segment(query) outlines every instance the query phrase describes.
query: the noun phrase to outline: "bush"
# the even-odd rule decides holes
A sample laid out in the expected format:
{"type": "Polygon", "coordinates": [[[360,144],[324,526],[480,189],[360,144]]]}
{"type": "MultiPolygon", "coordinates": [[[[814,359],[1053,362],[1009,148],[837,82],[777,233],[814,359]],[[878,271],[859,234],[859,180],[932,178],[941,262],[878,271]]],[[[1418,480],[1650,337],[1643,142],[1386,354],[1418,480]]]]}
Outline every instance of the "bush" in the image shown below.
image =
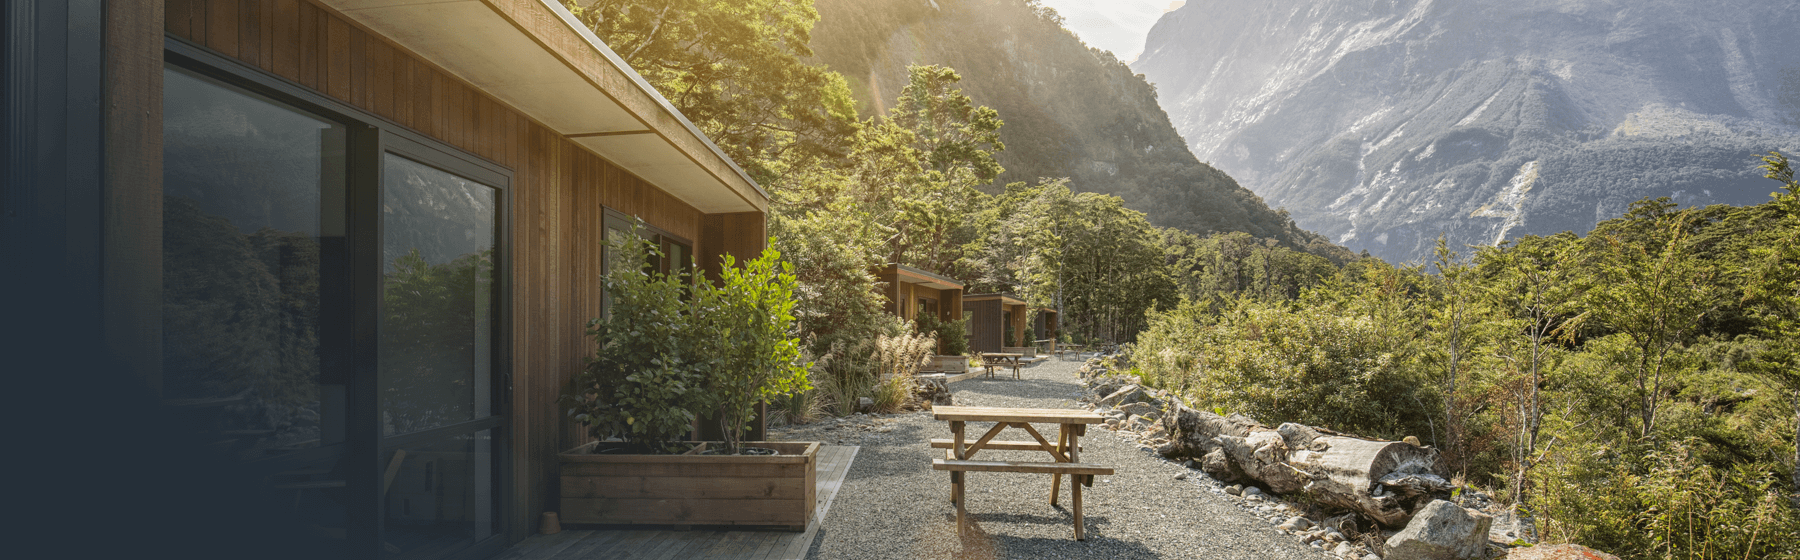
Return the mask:
{"type": "Polygon", "coordinates": [[[925,315],[919,318],[917,324],[917,333],[927,335],[934,335],[939,345],[937,351],[942,355],[966,355],[968,351],[967,326],[966,319],[960,319],[949,321],[940,321],[935,316],[925,315]]]}
{"type": "Polygon", "coordinates": [[[725,255],[718,284],[702,283],[694,289],[693,310],[687,317],[692,332],[687,336],[696,340],[693,360],[699,364],[705,384],[704,401],[717,411],[728,451],[735,454],[744,431],[754,417],[755,404],[811,389],[808,373],[811,365],[801,362],[800,342],[794,335],[795,278],[790,266],[780,260],[780,253],[769,247],[758,258],[738,265],[731,255],[725,255]]]}
{"type": "Polygon", "coordinates": [[[1749,558],[1800,558],[1800,545],[1792,537],[1800,528],[1800,518],[1779,491],[1770,465],[1742,464],[1723,469],[1697,459],[1698,439],[1672,444],[1665,450],[1647,452],[1639,462],[1631,459],[1637,452],[1606,445],[1572,443],[1563,447],[1533,473],[1541,491],[1531,504],[1536,510],[1545,542],[1579,542],[1628,557],[1728,559],[1749,558]]]}
{"type": "Polygon", "coordinates": [[[687,439],[697,412],[703,404],[700,391],[705,375],[691,355],[702,343],[690,321],[689,304],[683,300],[689,288],[676,276],[645,271],[643,264],[651,254],[661,255],[653,243],[635,237],[608,243],[609,271],[603,279],[608,299],[607,314],[589,321],[587,334],[594,339],[597,350],[574,380],[574,390],[563,398],[571,404],[567,414],[587,427],[589,435],[600,440],[616,437],[643,451],[670,451],[678,447],[674,442],[687,439]]]}

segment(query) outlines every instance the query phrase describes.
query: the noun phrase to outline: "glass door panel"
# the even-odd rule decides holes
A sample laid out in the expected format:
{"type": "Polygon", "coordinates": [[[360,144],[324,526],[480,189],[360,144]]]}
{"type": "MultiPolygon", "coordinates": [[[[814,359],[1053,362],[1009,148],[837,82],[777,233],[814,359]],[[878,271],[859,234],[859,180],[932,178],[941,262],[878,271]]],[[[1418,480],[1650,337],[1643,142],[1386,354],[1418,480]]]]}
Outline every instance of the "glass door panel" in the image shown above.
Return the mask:
{"type": "Polygon", "coordinates": [[[492,415],[492,345],[496,195],[492,188],[391,153],[384,156],[382,189],[384,282],[379,365],[382,435],[395,436],[483,418],[492,415]]]}
{"type": "Polygon", "coordinates": [[[378,352],[378,397],[382,443],[382,547],[384,554],[434,558],[496,535],[494,373],[496,227],[498,194],[495,188],[394,153],[383,155],[381,191],[383,276],[378,352]]]}
{"type": "Polygon", "coordinates": [[[347,259],[345,241],[346,127],[273,99],[172,65],[165,66],[163,95],[162,302],[163,360],[159,388],[165,410],[189,429],[228,451],[281,502],[291,502],[296,520],[327,542],[344,543],[346,515],[345,419],[347,372],[324,364],[341,363],[349,345],[347,333],[331,320],[348,312],[350,301],[342,268],[347,259]]]}

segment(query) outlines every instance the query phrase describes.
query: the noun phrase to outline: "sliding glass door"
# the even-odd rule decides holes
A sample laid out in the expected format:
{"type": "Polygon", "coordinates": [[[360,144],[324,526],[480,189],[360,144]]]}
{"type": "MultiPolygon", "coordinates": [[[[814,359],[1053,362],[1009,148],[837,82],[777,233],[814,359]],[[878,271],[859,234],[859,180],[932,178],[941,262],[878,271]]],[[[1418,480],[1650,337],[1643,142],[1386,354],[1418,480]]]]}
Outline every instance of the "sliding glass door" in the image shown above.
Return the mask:
{"type": "Polygon", "coordinates": [[[494,430],[501,424],[494,405],[495,248],[498,193],[494,187],[412,158],[428,152],[416,149],[407,152],[385,151],[381,164],[382,292],[379,346],[378,401],[384,470],[382,486],[384,548],[391,554],[428,555],[437,550],[454,550],[497,534],[494,430]]]}
{"type": "Polygon", "coordinates": [[[507,428],[505,192],[511,175],[503,168],[300,88],[190,46],[170,41],[164,77],[161,318],[162,360],[154,379],[166,412],[184,421],[176,428],[215,443],[285,511],[282,520],[341,558],[424,559],[486,557],[504,546],[507,428]]]}

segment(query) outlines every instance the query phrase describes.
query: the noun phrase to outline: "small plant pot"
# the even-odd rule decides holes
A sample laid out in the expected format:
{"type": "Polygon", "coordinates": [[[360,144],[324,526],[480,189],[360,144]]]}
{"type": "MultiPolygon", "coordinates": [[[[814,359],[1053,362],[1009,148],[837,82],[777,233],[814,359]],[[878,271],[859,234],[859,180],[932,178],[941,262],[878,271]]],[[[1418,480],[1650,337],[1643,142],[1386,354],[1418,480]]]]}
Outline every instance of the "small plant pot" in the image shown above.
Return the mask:
{"type": "Polygon", "coordinates": [[[724,446],[720,442],[704,442],[682,455],[595,454],[593,442],[560,454],[561,472],[561,519],[564,524],[729,525],[777,526],[804,532],[812,521],[816,500],[816,471],[820,442],[741,442],[739,446],[775,449],[776,455],[708,455],[705,451],[724,446]]]}

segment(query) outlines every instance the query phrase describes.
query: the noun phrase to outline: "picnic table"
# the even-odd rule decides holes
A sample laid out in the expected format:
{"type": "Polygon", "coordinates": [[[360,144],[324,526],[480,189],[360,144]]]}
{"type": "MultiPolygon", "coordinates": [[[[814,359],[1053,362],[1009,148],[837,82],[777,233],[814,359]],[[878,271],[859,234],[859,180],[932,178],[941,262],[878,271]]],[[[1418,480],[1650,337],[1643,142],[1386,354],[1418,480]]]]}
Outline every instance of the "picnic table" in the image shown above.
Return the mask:
{"type": "Polygon", "coordinates": [[[931,439],[930,447],[947,449],[945,459],[933,459],[933,470],[951,471],[951,498],[957,509],[957,528],[960,535],[966,522],[965,491],[965,473],[971,471],[1036,473],[1053,475],[1049,503],[1055,508],[1061,489],[1062,475],[1069,475],[1075,539],[1084,541],[1081,487],[1091,487],[1093,475],[1111,475],[1115,471],[1109,466],[1080,463],[1078,437],[1085,434],[1085,425],[1103,423],[1105,418],[1095,412],[1067,409],[1050,409],[938,406],[933,409],[935,419],[947,421],[953,435],[951,439],[931,439]],[[1048,453],[1053,460],[1037,462],[972,460],[976,453],[985,449],[1040,451],[1048,453]],[[964,422],[995,422],[994,426],[973,443],[966,443],[964,422]],[[1034,440],[1010,441],[993,439],[1006,428],[1018,428],[1028,433],[1034,440]],[[1053,445],[1034,427],[1033,423],[1058,424],[1058,440],[1053,445]]]}
{"type": "Polygon", "coordinates": [[[1020,369],[1023,353],[1013,353],[997,352],[993,353],[977,353],[988,377],[992,377],[996,369],[1002,367],[1011,367],[1015,379],[1020,379],[1020,369]]]}

